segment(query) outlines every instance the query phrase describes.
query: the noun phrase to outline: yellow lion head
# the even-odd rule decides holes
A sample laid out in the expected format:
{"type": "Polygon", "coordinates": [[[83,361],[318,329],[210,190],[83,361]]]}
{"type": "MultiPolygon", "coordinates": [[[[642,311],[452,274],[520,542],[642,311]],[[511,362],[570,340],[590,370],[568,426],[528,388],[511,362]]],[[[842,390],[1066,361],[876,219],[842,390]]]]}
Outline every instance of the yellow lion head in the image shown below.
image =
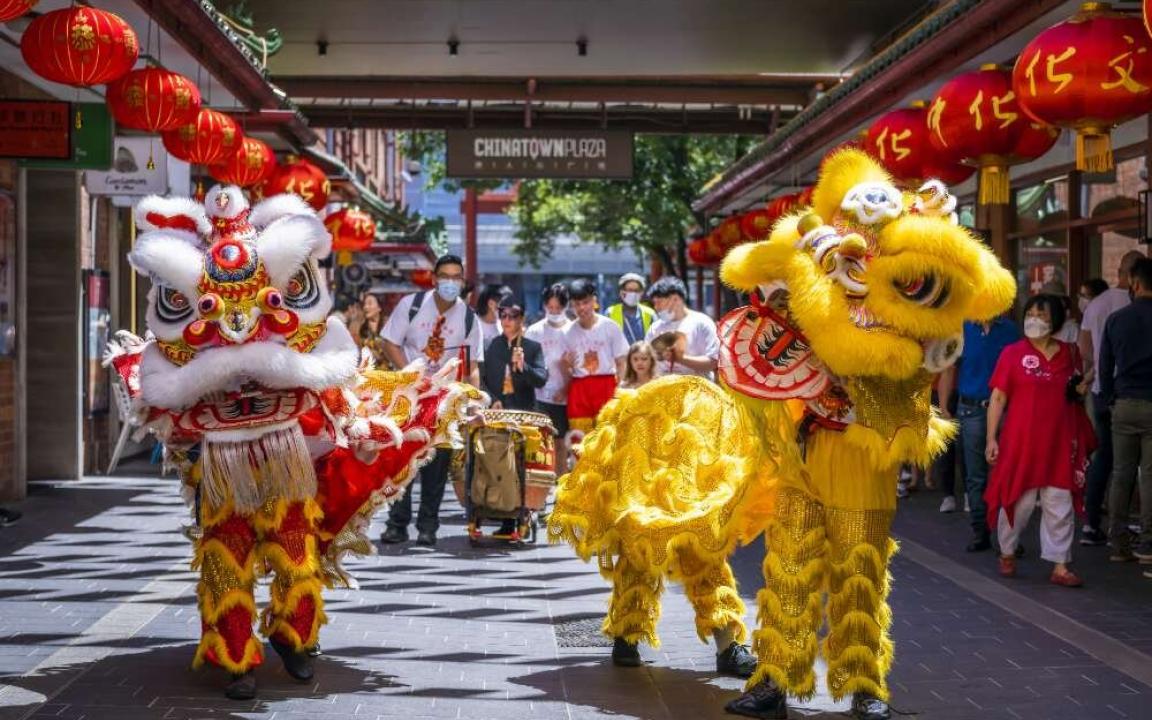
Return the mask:
{"type": "Polygon", "coordinates": [[[898,380],[909,378],[922,369],[939,371],[955,360],[960,350],[964,320],[986,321],[1010,308],[1016,293],[1013,277],[981,242],[955,222],[955,201],[940,182],[929,182],[916,193],[901,193],[888,175],[871,157],[857,150],[841,150],[826,159],[813,196],[813,207],[779,220],[767,241],[736,247],[721,265],[723,282],[743,292],[760,291],[766,298],[786,290],[789,316],[806,335],[814,352],[833,373],[842,376],[883,376],[898,380]]]}

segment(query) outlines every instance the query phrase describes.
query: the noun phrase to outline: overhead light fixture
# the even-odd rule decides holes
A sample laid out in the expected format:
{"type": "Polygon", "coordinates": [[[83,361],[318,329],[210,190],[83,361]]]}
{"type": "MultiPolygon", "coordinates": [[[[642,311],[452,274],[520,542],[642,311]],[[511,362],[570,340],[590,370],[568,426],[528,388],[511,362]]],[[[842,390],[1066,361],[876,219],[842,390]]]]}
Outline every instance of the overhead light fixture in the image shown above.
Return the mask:
{"type": "Polygon", "coordinates": [[[587,56],[588,48],[588,41],[586,37],[581,36],[576,42],[578,52],[578,56],[582,57],[587,56]]]}
{"type": "Polygon", "coordinates": [[[450,56],[456,56],[459,54],[459,50],[460,42],[455,36],[449,38],[447,42],[448,50],[450,56]]]}

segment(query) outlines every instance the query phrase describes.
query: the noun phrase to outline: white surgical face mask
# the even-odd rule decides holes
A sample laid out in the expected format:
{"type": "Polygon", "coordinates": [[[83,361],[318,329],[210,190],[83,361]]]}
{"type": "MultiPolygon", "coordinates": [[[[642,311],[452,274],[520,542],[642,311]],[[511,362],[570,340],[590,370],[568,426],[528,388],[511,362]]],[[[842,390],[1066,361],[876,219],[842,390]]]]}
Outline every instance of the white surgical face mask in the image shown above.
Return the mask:
{"type": "Polygon", "coordinates": [[[1078,298],[1078,307],[1082,315],[1086,310],[1091,301],[1089,298],[1083,297],[1078,298]]]}
{"type": "Polygon", "coordinates": [[[657,313],[660,320],[664,322],[670,322],[674,320],[674,313],[670,310],[662,310],[657,313]]]}
{"type": "Polygon", "coordinates": [[[549,324],[556,326],[564,324],[568,319],[566,313],[562,312],[556,314],[550,313],[546,313],[546,319],[549,324]]]}
{"type": "Polygon", "coordinates": [[[1026,337],[1034,339],[1040,338],[1049,335],[1051,331],[1051,327],[1049,323],[1038,317],[1027,317],[1024,323],[1024,333],[1026,337]]]}
{"type": "Polygon", "coordinates": [[[642,294],[638,292],[624,292],[622,295],[622,302],[629,307],[636,307],[639,303],[642,294]]]}
{"type": "Polygon", "coordinates": [[[460,295],[462,288],[459,282],[452,280],[439,280],[437,283],[437,293],[444,301],[449,302],[456,300],[460,295]]]}

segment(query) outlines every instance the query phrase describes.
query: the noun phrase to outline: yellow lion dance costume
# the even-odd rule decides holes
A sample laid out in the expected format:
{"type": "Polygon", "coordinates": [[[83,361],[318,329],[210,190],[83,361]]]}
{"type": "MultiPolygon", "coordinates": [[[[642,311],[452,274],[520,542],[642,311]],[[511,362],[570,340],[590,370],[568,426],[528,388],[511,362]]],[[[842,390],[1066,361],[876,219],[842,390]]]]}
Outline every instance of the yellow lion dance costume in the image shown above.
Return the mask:
{"type": "Polygon", "coordinates": [[[603,632],[614,637],[657,644],[655,629],[664,578],[681,581],[696,612],[699,635],[734,626],[742,637],[744,609],[726,559],[735,546],[763,532],[768,546],[753,647],[759,663],[743,697],[729,704],[728,711],[759,717],[786,717],[786,694],[803,700],[815,695],[814,660],[821,651],[828,665],[827,686],[836,700],[852,694],[857,718],[888,718],[886,678],[891,662],[888,560],[897,547],[888,533],[896,506],[895,481],[901,463],[928,464],[955,432],[930,406],[931,378],[959,357],[964,320],[986,321],[1009,309],[1016,293],[1013,278],[981,243],[956,224],[954,201],[940,182],[931,181],[915,193],[902,193],[874,160],[858,150],[842,150],[826,159],[810,208],[780,220],[767,241],[736,247],[722,263],[723,282],[752,296],[752,303],[721,320],[720,388],[698,378],[666,377],[633,392],[622,391],[604,410],[572,473],[563,479],[549,527],[552,540],[567,540],[585,561],[595,557],[613,589],[603,632]],[[829,628],[821,646],[816,635],[826,619],[829,628]]]}

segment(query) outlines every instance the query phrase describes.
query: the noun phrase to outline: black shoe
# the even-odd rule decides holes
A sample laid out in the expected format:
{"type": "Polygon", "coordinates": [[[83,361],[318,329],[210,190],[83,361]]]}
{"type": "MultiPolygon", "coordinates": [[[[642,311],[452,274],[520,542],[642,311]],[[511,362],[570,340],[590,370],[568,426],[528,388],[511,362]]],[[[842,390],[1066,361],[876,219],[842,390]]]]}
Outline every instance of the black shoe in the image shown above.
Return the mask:
{"type": "Polygon", "coordinates": [[[381,541],[386,544],[397,544],[405,542],[409,539],[408,533],[406,529],[389,525],[381,536],[381,541]]]}
{"type": "Polygon", "coordinates": [[[306,682],[312,679],[314,675],[313,660],[307,649],[296,651],[289,645],[280,642],[273,637],[269,642],[282,660],[285,668],[289,675],[298,681],[306,682]]]}
{"type": "Polygon", "coordinates": [[[636,643],[629,643],[623,638],[615,638],[612,654],[612,658],[613,664],[623,667],[638,667],[644,665],[636,643]]]}
{"type": "Polygon", "coordinates": [[[886,702],[865,693],[854,693],[851,710],[855,720],[890,720],[891,716],[890,708],[886,702]]]}
{"type": "Polygon", "coordinates": [[[722,652],[716,655],[716,669],[718,673],[743,678],[750,678],[756,670],[757,664],[757,659],[750,651],[747,646],[733,642],[722,652]]]}
{"type": "Polygon", "coordinates": [[[22,512],[0,508],[0,527],[7,526],[14,524],[22,517],[22,512]]]}
{"type": "Polygon", "coordinates": [[[233,674],[229,682],[225,688],[225,696],[230,699],[235,700],[251,700],[255,698],[257,688],[255,670],[250,670],[241,674],[233,674]]]}
{"type": "Polygon", "coordinates": [[[1019,559],[1024,557],[1026,552],[1024,545],[1019,542],[1014,552],[1014,557],[1019,559]]]}
{"type": "Polygon", "coordinates": [[[992,546],[989,535],[975,535],[966,548],[966,552],[980,552],[989,550],[992,546]]]}
{"type": "Polygon", "coordinates": [[[1139,560],[1141,564],[1147,564],[1152,563],[1152,543],[1146,542],[1140,542],[1132,550],[1132,554],[1139,560]]]}
{"type": "Polygon", "coordinates": [[[417,535],[416,544],[424,546],[435,546],[437,542],[436,532],[432,531],[419,531],[417,535]]]}
{"type": "Polygon", "coordinates": [[[1102,546],[1107,544],[1108,539],[1107,534],[1097,529],[1091,528],[1086,528],[1082,533],[1079,543],[1084,546],[1102,546]]]}
{"type": "Polygon", "coordinates": [[[318,641],[314,646],[305,650],[308,655],[313,658],[319,657],[323,654],[319,643],[318,641]]]}
{"type": "Polygon", "coordinates": [[[769,720],[784,720],[788,717],[787,700],[785,693],[770,680],[764,680],[736,699],[728,703],[725,707],[726,712],[744,716],[769,720]]]}

